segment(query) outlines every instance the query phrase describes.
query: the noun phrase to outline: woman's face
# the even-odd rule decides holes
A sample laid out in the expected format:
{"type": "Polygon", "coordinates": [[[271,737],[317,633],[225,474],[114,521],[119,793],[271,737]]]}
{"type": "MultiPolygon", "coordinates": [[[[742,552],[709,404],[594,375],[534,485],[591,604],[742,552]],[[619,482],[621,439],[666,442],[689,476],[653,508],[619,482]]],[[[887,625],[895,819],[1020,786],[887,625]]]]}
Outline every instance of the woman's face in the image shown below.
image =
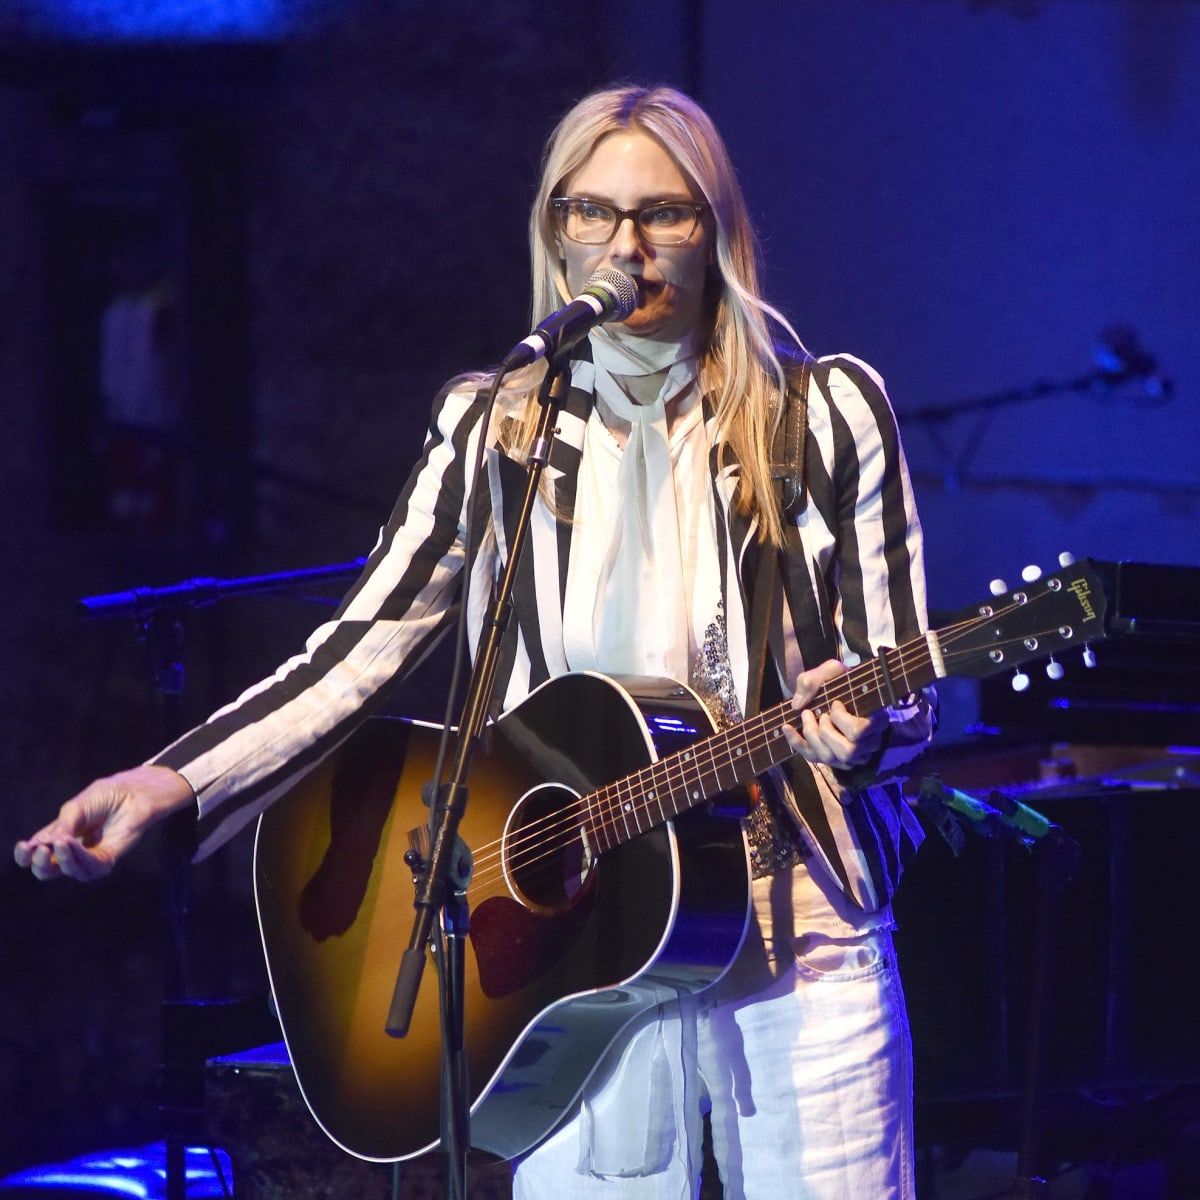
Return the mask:
{"type": "MultiPolygon", "coordinates": [[[[598,268],[611,266],[635,278],[639,289],[639,305],[623,325],[630,333],[667,340],[683,336],[697,327],[703,313],[706,270],[713,257],[708,217],[699,220],[687,243],[660,247],[643,241],[632,218],[622,220],[609,243],[587,246],[558,235],[571,296],[579,294],[589,276],[598,268]]],[[[609,133],[596,144],[586,161],[565,180],[561,193],[574,197],[584,197],[624,209],[637,209],[657,201],[702,199],[662,145],[647,133],[631,129],[609,133]]]]}

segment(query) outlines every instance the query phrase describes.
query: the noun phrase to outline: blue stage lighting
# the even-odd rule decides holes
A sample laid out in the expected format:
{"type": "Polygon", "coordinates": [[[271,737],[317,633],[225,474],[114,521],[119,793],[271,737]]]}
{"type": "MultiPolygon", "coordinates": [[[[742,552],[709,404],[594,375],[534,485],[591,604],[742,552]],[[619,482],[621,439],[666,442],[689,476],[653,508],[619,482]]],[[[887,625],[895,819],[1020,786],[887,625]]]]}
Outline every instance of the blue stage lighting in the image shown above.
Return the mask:
{"type": "MultiPolygon", "coordinates": [[[[159,1142],[140,1147],[88,1154],[63,1163],[29,1168],[0,1179],[0,1193],[10,1192],[31,1195],[44,1190],[47,1195],[130,1197],[136,1200],[165,1200],[167,1192],[165,1146],[159,1142]]],[[[225,1151],[189,1146],[184,1153],[188,1200],[217,1200],[229,1195],[231,1164],[225,1151]]]]}
{"type": "Polygon", "coordinates": [[[284,35],[300,16],[320,6],[319,0],[27,0],[34,28],[57,36],[90,41],[222,41],[267,40],[284,35]]]}

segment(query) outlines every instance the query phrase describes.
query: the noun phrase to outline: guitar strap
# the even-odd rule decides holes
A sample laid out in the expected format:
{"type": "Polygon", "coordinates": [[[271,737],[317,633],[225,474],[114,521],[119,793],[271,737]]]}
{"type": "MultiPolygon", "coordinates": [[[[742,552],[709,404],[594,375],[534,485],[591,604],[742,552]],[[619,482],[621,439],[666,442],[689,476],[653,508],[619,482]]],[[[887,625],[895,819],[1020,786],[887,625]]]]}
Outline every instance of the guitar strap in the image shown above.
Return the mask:
{"type": "MultiPolygon", "coordinates": [[[[772,477],[781,516],[785,522],[795,517],[803,507],[805,490],[804,463],[807,435],[807,396],[813,358],[804,351],[803,358],[785,363],[788,380],[779,421],[776,428],[772,448],[772,477]]],[[[763,706],[763,688],[769,686],[775,699],[779,698],[778,683],[765,671],[770,616],[779,577],[779,549],[760,545],[752,595],[750,617],[749,675],[745,717],[755,716],[763,706]]]]}

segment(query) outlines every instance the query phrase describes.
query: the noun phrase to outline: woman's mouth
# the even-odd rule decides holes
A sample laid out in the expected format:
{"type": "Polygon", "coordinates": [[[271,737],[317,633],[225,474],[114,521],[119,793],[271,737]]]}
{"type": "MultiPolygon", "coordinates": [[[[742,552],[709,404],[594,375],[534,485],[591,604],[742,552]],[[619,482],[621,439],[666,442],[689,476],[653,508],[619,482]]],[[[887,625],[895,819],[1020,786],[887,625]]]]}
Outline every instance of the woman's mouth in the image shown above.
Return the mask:
{"type": "Polygon", "coordinates": [[[637,282],[639,293],[639,307],[643,307],[650,301],[655,298],[661,293],[663,286],[662,282],[649,281],[644,278],[637,278],[637,282]]]}

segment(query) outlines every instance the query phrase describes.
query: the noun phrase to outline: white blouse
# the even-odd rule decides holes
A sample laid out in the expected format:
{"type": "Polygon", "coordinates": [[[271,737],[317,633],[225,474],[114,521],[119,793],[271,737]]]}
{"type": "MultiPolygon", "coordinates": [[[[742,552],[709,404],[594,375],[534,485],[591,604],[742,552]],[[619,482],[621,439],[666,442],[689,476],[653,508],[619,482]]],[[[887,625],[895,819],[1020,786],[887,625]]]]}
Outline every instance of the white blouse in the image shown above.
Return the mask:
{"type": "Polygon", "coordinates": [[[678,393],[680,372],[672,369],[657,400],[652,405],[636,406],[617,389],[611,394],[597,371],[597,390],[613,412],[631,426],[623,449],[595,408],[587,423],[577,490],[567,582],[563,635],[567,662],[572,670],[596,669],[611,674],[655,675],[691,681],[696,654],[721,604],[714,508],[708,470],[708,446],[699,394],[694,387],[679,401],[673,425],[669,430],[664,396],[678,393]]]}

